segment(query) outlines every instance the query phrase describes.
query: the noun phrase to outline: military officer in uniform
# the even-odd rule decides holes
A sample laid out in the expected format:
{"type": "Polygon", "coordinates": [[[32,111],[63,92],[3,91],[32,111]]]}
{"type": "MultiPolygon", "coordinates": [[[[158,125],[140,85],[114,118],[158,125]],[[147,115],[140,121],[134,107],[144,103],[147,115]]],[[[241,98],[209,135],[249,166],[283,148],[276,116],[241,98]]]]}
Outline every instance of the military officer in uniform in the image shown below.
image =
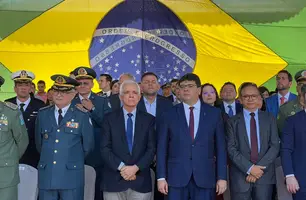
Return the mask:
{"type": "Polygon", "coordinates": [[[302,70],[296,73],[295,78],[297,84],[296,89],[298,94],[298,98],[294,100],[288,102],[282,105],[279,110],[277,121],[279,132],[281,134],[282,129],[284,125],[284,123],[287,117],[295,114],[303,109],[304,105],[304,98],[301,92],[301,89],[304,84],[306,84],[306,69],[304,70],[302,70]]]}
{"type": "MultiPolygon", "coordinates": [[[[21,114],[16,105],[9,102],[0,102],[0,178],[0,200],[18,200],[18,195],[17,186],[19,182],[19,160],[22,156],[27,148],[28,142],[28,136],[22,115],[21,114]]],[[[0,76],[0,87],[4,83],[4,79],[0,76]]]]}
{"type": "Polygon", "coordinates": [[[20,160],[20,163],[30,165],[36,168],[38,164],[39,158],[39,154],[36,149],[35,140],[35,123],[38,111],[42,107],[46,106],[44,102],[36,98],[30,96],[31,84],[34,79],[35,79],[35,75],[31,72],[23,70],[12,73],[11,78],[15,84],[14,89],[17,96],[4,101],[10,102],[17,105],[23,116],[27,130],[29,138],[29,144],[26,151],[20,160]]]}
{"type": "Polygon", "coordinates": [[[93,127],[88,113],[85,109],[79,108],[71,104],[71,102],[76,94],[75,86],[79,85],[77,81],[69,77],[61,75],[54,75],[50,78],[55,82],[52,88],[54,90],[53,97],[55,105],[49,106],[41,109],[38,113],[36,124],[36,142],[37,148],[40,153],[40,160],[38,166],[38,176],[39,198],[41,200],[84,200],[84,164],[85,158],[94,147],[94,142],[93,127]]]}
{"type": "MultiPolygon", "coordinates": [[[[284,174],[288,191],[293,194],[293,200],[306,200],[306,159],[305,155],[306,149],[306,139],[305,135],[306,129],[305,122],[306,124],[306,109],[302,110],[294,115],[290,116],[286,119],[282,133],[281,157],[284,174]]],[[[306,85],[303,85],[301,89],[301,93],[305,100],[306,89],[306,85]]]]}
{"type": "Polygon", "coordinates": [[[83,109],[87,110],[93,122],[94,131],[95,139],[95,147],[92,153],[88,156],[85,163],[95,168],[96,172],[96,182],[95,193],[96,191],[95,198],[97,200],[101,200],[102,196],[100,191],[102,164],[102,159],[100,151],[100,138],[102,129],[101,128],[103,119],[105,114],[111,111],[111,107],[108,98],[101,97],[91,91],[93,87],[94,83],[93,81],[96,77],[96,73],[93,69],[86,67],[79,67],[74,70],[75,79],[79,82],[77,83],[81,84],[76,88],[78,93],[74,99],[72,103],[83,109]]]}

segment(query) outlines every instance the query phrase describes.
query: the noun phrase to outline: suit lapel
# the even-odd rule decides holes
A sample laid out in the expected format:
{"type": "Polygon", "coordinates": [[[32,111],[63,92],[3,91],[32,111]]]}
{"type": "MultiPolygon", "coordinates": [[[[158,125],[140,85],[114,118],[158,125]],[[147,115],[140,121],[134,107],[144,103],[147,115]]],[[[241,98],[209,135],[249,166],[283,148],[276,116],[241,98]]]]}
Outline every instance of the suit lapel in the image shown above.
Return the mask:
{"type": "Polygon", "coordinates": [[[258,111],[258,120],[259,128],[260,144],[260,148],[261,146],[259,154],[260,156],[263,152],[262,151],[263,143],[265,135],[264,136],[265,131],[266,123],[268,119],[265,119],[265,117],[261,111],[258,111]]]}
{"type": "Polygon", "coordinates": [[[243,111],[242,113],[237,114],[239,115],[239,120],[238,124],[239,122],[238,126],[239,126],[238,130],[241,130],[242,133],[241,133],[243,136],[246,143],[249,148],[249,150],[251,150],[250,146],[251,146],[249,141],[246,129],[246,123],[243,115],[243,111]]]}
{"type": "Polygon", "coordinates": [[[142,122],[141,113],[137,112],[136,113],[135,124],[134,137],[133,141],[132,154],[133,154],[138,143],[138,141],[141,137],[140,133],[141,134],[143,134],[142,131],[142,122]]]}
{"type": "Polygon", "coordinates": [[[205,123],[201,123],[201,122],[205,122],[207,121],[206,118],[206,114],[204,108],[204,107],[201,103],[200,111],[200,115],[199,120],[198,129],[196,133],[196,136],[194,140],[195,142],[198,138],[200,133],[201,134],[203,132],[205,132],[205,125],[206,125],[205,123]]]}
{"type": "Polygon", "coordinates": [[[156,116],[160,116],[161,113],[163,109],[162,108],[163,104],[161,103],[163,103],[161,97],[160,99],[159,95],[157,95],[156,100],[156,116]]]}
{"type": "Polygon", "coordinates": [[[118,125],[117,123],[119,131],[117,132],[121,133],[121,136],[122,142],[125,147],[124,147],[126,152],[129,152],[129,149],[127,140],[126,136],[125,121],[123,109],[120,109],[120,112],[118,112],[118,123],[119,121],[118,125]]]}
{"type": "Polygon", "coordinates": [[[188,136],[189,140],[192,141],[189,131],[189,129],[187,121],[185,114],[185,112],[183,104],[179,104],[177,112],[178,112],[179,121],[179,125],[180,123],[183,127],[182,128],[183,133],[187,136],[188,136]]]}
{"type": "Polygon", "coordinates": [[[51,121],[49,121],[56,129],[58,127],[55,117],[55,106],[53,105],[51,109],[49,111],[49,120],[51,121]]]}

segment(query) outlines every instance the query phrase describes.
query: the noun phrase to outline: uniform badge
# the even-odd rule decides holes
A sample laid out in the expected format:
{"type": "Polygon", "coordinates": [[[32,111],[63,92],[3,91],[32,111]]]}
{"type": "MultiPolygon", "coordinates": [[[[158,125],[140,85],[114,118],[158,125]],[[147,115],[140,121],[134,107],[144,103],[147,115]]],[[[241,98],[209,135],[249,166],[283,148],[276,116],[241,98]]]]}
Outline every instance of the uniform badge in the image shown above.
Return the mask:
{"type": "Polygon", "coordinates": [[[45,140],[46,139],[48,139],[48,134],[46,132],[44,135],[45,140]]]}
{"type": "Polygon", "coordinates": [[[296,114],[293,110],[291,113],[291,115],[295,115],[296,114]]]}
{"type": "Polygon", "coordinates": [[[76,130],[79,126],[79,123],[71,121],[70,121],[66,123],[66,127],[71,128],[75,128],[76,130]]]}
{"type": "Polygon", "coordinates": [[[3,114],[2,115],[0,118],[0,124],[7,126],[8,125],[8,121],[6,116],[3,114]]]}

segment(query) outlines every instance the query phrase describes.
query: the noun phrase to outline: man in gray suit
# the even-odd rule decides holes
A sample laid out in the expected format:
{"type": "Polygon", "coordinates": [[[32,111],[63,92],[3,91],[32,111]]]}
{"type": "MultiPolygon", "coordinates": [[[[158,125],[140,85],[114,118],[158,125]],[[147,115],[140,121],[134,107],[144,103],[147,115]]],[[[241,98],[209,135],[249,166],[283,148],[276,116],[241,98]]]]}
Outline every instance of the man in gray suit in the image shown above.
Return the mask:
{"type": "Polygon", "coordinates": [[[261,101],[260,93],[256,85],[257,84],[247,82],[242,84],[239,92],[240,100],[243,106],[243,111],[227,121],[227,136],[228,152],[230,160],[229,168],[230,170],[230,187],[232,200],[271,200],[272,198],[273,184],[276,183],[274,162],[279,152],[280,146],[276,121],[270,113],[258,111],[258,102],[261,101]]]}

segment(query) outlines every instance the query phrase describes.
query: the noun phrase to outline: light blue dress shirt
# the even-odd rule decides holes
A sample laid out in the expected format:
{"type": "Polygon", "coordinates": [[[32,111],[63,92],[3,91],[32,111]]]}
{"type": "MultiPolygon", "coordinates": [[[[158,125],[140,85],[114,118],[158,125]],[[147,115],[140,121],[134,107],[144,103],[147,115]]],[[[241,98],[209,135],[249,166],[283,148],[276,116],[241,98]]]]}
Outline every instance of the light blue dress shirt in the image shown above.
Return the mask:
{"type": "MultiPolygon", "coordinates": [[[[197,132],[199,125],[200,115],[201,103],[199,99],[196,104],[193,105],[194,109],[193,108],[194,120],[194,137],[196,137],[197,132]]],[[[190,107],[193,107],[185,103],[183,103],[185,114],[188,126],[189,126],[190,114],[190,107]]]]}
{"type": "MultiPolygon", "coordinates": [[[[250,130],[251,116],[249,111],[245,109],[243,109],[243,112],[245,123],[248,139],[250,147],[251,149],[251,135],[250,130]]],[[[260,131],[259,126],[258,113],[258,109],[254,112],[255,114],[255,116],[254,116],[256,123],[257,140],[258,146],[258,152],[260,152],[260,145],[261,147],[260,140],[260,131]]],[[[247,174],[250,174],[250,172],[252,168],[255,165],[252,165],[247,172],[247,174]]]]}
{"type": "Polygon", "coordinates": [[[144,96],[143,98],[146,109],[146,111],[150,114],[154,116],[156,116],[156,107],[157,109],[156,103],[157,97],[155,97],[155,99],[153,103],[151,104],[144,96]]]}
{"type": "MultiPolygon", "coordinates": [[[[134,115],[130,118],[132,118],[133,126],[133,142],[134,140],[135,127],[136,111],[136,107],[131,113],[134,115]]],[[[130,112],[127,111],[123,108],[122,107],[123,111],[125,124],[125,131],[127,130],[127,126],[128,114],[130,112]]],[[[118,167],[119,172],[123,166],[124,168],[125,164],[126,163],[121,162],[119,166],[118,167]]]]}

